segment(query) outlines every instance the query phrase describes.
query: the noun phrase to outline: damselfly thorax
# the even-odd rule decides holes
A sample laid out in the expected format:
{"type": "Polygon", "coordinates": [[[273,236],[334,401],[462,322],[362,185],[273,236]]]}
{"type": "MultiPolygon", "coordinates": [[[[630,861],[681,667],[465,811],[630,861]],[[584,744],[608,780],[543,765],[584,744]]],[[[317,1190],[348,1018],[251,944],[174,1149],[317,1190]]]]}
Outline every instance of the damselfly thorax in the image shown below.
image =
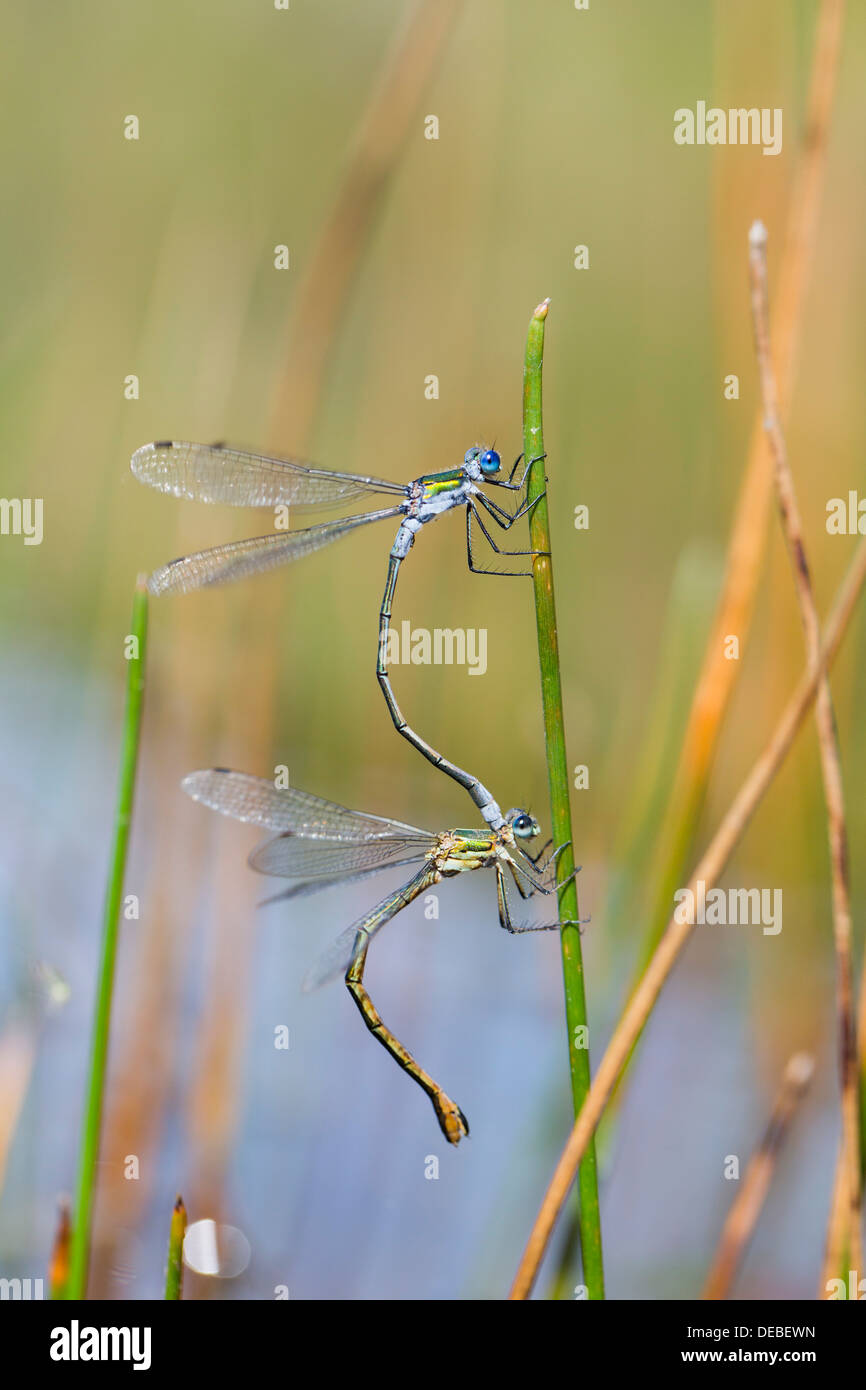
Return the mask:
{"type": "Polygon", "coordinates": [[[496,831],[488,832],[476,829],[459,828],[441,833],[437,838],[436,846],[428,855],[438,877],[452,877],[465,872],[498,864],[503,867],[515,864],[511,850],[515,848],[516,842],[510,818],[521,812],[508,812],[505,824],[496,831]]]}

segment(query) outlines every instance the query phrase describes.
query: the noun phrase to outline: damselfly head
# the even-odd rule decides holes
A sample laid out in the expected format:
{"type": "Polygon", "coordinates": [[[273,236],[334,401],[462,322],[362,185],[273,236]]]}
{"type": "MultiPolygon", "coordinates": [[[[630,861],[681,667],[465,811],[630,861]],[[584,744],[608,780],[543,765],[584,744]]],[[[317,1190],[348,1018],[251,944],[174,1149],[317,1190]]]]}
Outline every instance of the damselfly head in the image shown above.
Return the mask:
{"type": "Polygon", "coordinates": [[[521,839],[530,839],[540,834],[540,826],[533,816],[518,807],[510,810],[506,819],[515,837],[521,839]]]}
{"type": "Polygon", "coordinates": [[[480,446],[474,446],[466,452],[464,459],[464,466],[474,478],[479,478],[486,476],[491,476],[499,471],[501,467],[501,460],[499,455],[495,450],[485,449],[480,446]]]}

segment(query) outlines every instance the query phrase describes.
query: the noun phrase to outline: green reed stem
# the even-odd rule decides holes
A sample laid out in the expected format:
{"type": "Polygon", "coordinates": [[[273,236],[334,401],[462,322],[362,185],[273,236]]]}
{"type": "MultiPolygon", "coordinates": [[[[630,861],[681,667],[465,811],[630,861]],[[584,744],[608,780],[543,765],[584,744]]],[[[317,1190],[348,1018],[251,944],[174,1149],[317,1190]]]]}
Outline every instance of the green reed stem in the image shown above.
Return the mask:
{"type": "Polygon", "coordinates": [[[178,1195],[172,1213],[170,1229],[165,1291],[165,1300],[181,1301],[183,1281],[183,1245],[187,1222],[187,1213],[182,1197],[178,1195]]]}
{"type": "MultiPolygon", "coordinates": [[[[533,461],[528,478],[528,499],[539,498],[530,513],[530,539],[532,551],[541,552],[532,562],[551,815],[551,829],[554,845],[568,845],[557,860],[557,880],[566,879],[574,869],[569,791],[570,783],[565,738],[551,552],[548,502],[545,494],[545,467],[540,457],[544,452],[542,421],[542,370],[545,324],[549,301],[544,301],[535,311],[529,323],[524,370],[523,441],[525,460],[533,461]]],[[[580,930],[576,924],[562,928],[561,941],[570,1069],[575,1117],[580,1112],[591,1082],[586,1001],[580,930]]],[[[593,1141],[588,1147],[578,1175],[579,1219],[584,1279],[590,1300],[604,1299],[604,1278],[595,1146],[593,1141]]],[[[574,880],[559,891],[559,913],[561,920],[577,922],[579,915],[577,887],[574,880]]]]}
{"type": "Polygon", "coordinates": [[[89,1070],[80,1147],[75,1212],[73,1222],[69,1276],[64,1297],[77,1301],[86,1297],[91,1228],[106,1071],[115,962],[122,901],[125,867],[130,830],[142,710],[148,610],[145,583],[139,580],[134,597],[130,635],[126,640],[127,673],[126,696],[113,842],[104,904],[101,959],[92,1026],[89,1070]]]}

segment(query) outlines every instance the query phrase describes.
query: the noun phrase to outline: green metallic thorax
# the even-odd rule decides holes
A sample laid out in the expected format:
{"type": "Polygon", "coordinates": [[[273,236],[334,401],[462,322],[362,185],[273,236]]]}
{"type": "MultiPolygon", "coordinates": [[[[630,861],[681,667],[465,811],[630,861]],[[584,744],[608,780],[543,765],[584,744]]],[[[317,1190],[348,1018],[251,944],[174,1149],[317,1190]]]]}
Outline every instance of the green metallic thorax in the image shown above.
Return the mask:
{"type": "Polygon", "coordinates": [[[496,836],[486,835],[474,829],[463,830],[455,829],[439,837],[437,850],[432,857],[439,873],[448,877],[487,866],[496,852],[496,836]]]}
{"type": "Polygon", "coordinates": [[[450,852],[457,855],[464,853],[472,855],[489,854],[493,852],[495,844],[495,836],[479,835],[477,831],[456,829],[452,833],[460,838],[462,843],[450,852]]]}
{"type": "Polygon", "coordinates": [[[456,490],[465,480],[463,469],[424,475],[420,480],[423,487],[423,496],[426,501],[442,494],[456,490]]]}

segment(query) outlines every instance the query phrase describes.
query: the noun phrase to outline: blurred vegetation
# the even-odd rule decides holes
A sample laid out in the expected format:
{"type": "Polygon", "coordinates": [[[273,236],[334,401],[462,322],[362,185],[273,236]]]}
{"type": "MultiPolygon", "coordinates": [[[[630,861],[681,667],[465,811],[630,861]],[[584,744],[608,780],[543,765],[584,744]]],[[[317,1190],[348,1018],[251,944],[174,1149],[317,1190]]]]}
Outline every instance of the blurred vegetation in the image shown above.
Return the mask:
{"type": "MultiPolygon", "coordinates": [[[[745,234],[754,216],[782,229],[804,108],[815,0],[593,5],[589,11],[466,0],[381,195],[305,439],[270,437],[297,287],[311,260],[386,51],[408,8],[396,0],[268,8],[228,2],[119,7],[97,0],[83,8],[19,9],[7,16],[2,73],[7,120],[0,129],[6,208],[0,231],[5,296],[0,335],[0,439],[4,495],[45,498],[43,545],[0,544],[0,617],[7,679],[3,776],[10,839],[3,871],[3,977],[48,950],[90,1005],[122,693],[120,649],[134,576],[184,550],[256,531],[261,519],[176,502],[139,488],[127,469],[132,449],[151,438],[191,438],[303,451],[325,464],[402,479],[457,462],[476,440],[519,453],[523,335],[533,305],[551,296],[545,365],[545,431],[569,756],[591,774],[572,802],[586,931],[588,1010],[598,1037],[606,1037],[633,968],[653,894],[644,878],[703,647],[758,396],[748,312],[745,234]],[[672,142],[673,110],[705,97],[720,105],[784,108],[784,150],[680,148],[672,142]],[[739,401],[723,399],[724,376],[739,375],[739,401]],[[278,243],[290,246],[291,269],[272,268],[278,243]],[[140,117],[141,139],[122,138],[127,114],[140,117]],[[439,141],[424,140],[425,114],[439,116],[439,141]],[[525,71],[539,78],[544,99],[528,100],[525,71]],[[573,269],[575,245],[589,246],[589,270],[573,269]],[[140,377],[140,400],[123,398],[128,374],[140,377]],[[574,530],[576,505],[589,506],[589,530],[574,530]],[[439,376],[439,400],[424,398],[428,375],[439,376]]],[[[466,820],[464,798],[394,735],[373,675],[377,613],[391,533],[384,526],[242,588],[155,606],[133,873],[149,914],[119,959],[125,1003],[107,1137],[111,1156],[142,1148],[161,1164],[133,1201],[129,1185],[106,1175],[100,1290],[124,1288],[111,1247],[118,1222],[144,1238],[151,1209],[160,1250],[167,1204],[180,1185],[196,1215],[225,1208],[235,1141],[247,1120],[249,997],[258,976],[243,840],[205,824],[176,786],[191,767],[227,763],[259,773],[286,761],[293,783],[338,801],[435,827],[466,820]]],[[[783,941],[697,940],[667,1024],[692,1054],[715,1048],[721,1069],[748,1048],[746,1109],[760,1117],[787,1056],[804,1047],[817,1054],[822,1140],[807,1139],[812,1245],[821,1241],[834,1157],[833,971],[826,840],[813,731],[799,742],[735,858],[730,881],[784,888],[783,941]],[[716,1034],[701,1032],[704,999],[725,981],[716,1034]]],[[[854,543],[824,529],[826,499],[863,486],[864,98],[865,13],[851,5],[789,441],[821,611],[837,586],[854,543]]],[[[467,576],[456,519],[420,540],[402,577],[395,622],[488,629],[487,678],[456,668],[398,668],[394,688],[415,728],[486,782],[502,804],[547,804],[529,585],[467,576]]],[[[468,1243],[458,1277],[444,1254],[418,1264],[417,1292],[500,1292],[569,1115],[555,971],[524,954],[510,978],[539,1006],[530,1034],[552,1059],[544,1080],[523,1072],[529,1014],[483,1046],[485,980],[461,982],[479,1009],[460,1023],[490,1067],[524,1078],[521,1128],[500,1108],[497,1182],[515,1201],[506,1232],[469,1187],[448,1190],[468,1243]]],[[[718,820],[804,663],[784,544],[773,528],[756,616],[699,832],[718,820]]],[[[40,1097],[26,1111],[0,1212],[8,1228],[0,1259],[48,1258],[57,1187],[71,1181],[75,1138],[52,1136],[57,1161],[27,1176],[52,1088],[84,1086],[56,1043],[43,1057],[40,1097]]],[[[849,804],[854,920],[862,923],[864,821],[866,621],[858,620],[832,677],[849,804]]],[[[623,1134],[690,1125],[677,1047],[662,1031],[623,1134]]],[[[625,1199],[610,1216],[607,1265],[654,1278],[660,1252],[625,1199]]],[[[727,1196],[716,1179],[721,1131],[696,1192],[709,1225],[664,1292],[701,1280],[727,1196]]],[[[767,1279],[787,1277],[778,1242],[786,1212],[771,1201],[755,1256],[767,1279]]],[[[309,1180],[317,1136],[343,1123],[322,1088],[297,1181],[309,1180]]],[[[375,1121],[366,1116],[359,1159],[377,1201],[375,1121]]],[[[466,897],[467,930],[495,937],[490,902],[466,897]]],[[[665,1149],[666,1176],[642,1197],[676,1202],[675,1156],[665,1149]]],[[[448,1029],[439,993],[422,1023],[428,1041],[448,1029]]],[[[317,1287],[344,1296],[350,1286],[337,1261],[317,1287]]],[[[362,1247],[371,1271],[400,1230],[362,1247]]]]}

